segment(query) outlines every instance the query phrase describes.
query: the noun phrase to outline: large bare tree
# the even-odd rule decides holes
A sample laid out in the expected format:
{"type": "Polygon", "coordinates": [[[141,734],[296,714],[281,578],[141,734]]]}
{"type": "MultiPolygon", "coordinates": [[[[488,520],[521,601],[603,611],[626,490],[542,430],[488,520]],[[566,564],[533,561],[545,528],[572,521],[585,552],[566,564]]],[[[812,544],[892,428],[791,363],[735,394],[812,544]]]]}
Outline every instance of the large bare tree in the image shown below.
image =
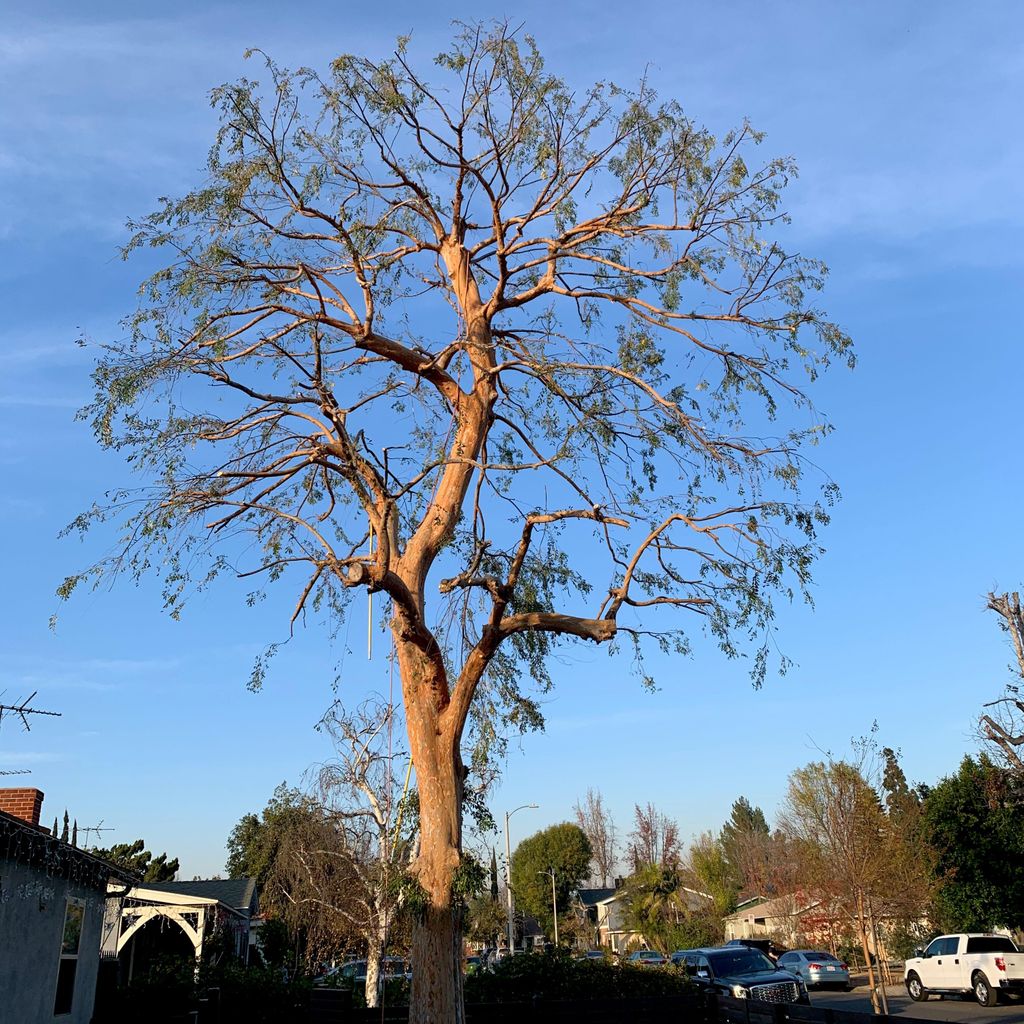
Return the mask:
{"type": "MultiPolygon", "coordinates": [[[[188,591],[224,571],[294,586],[293,623],[344,614],[350,594],[366,589],[387,599],[421,811],[422,843],[413,868],[425,906],[413,939],[412,1022],[462,1020],[457,901],[468,739],[484,752],[508,728],[531,728],[542,721],[535,693],[552,685],[547,657],[564,641],[660,643],[681,652],[701,628],[730,656],[749,648],[756,680],[764,674],[775,597],[806,588],[825,508],[802,494],[803,449],[826,429],[802,390],[832,357],[849,358],[849,340],[811,304],[825,268],[783,248],[781,193],[794,171],[789,159],[758,160],[759,135],[746,124],[717,139],[643,82],[630,91],[603,84],[576,91],[548,71],[533,41],[498,26],[462,26],[425,76],[402,41],[390,60],[340,56],[326,75],[265,65],[265,85],[245,79],[212,92],[221,123],[204,183],[138,223],[128,251],[152,245],[169,263],[148,280],[126,336],[103,350],[90,417],[102,444],[122,451],[147,478],[149,491],[122,495],[77,522],[124,512],[123,544],[92,572],[164,573],[167,605],[177,615],[188,591]]],[[[60,592],[67,596],[89,572],[69,577],[60,592]]]]}
{"type": "Polygon", "coordinates": [[[610,879],[613,879],[617,861],[617,830],[610,812],[606,807],[601,792],[588,788],[583,804],[578,801],[574,808],[576,822],[588,838],[592,851],[592,863],[591,878],[597,882],[599,878],[601,887],[606,887],[610,879]]]}
{"type": "MultiPolygon", "coordinates": [[[[1024,773],[1024,760],[1021,755],[1024,744],[1024,703],[1020,683],[1008,683],[1002,697],[984,706],[994,710],[980,715],[979,725],[984,738],[997,746],[1007,765],[1017,773],[1024,773]]],[[[989,593],[986,606],[1000,617],[1000,628],[1008,634],[1013,648],[1015,664],[1010,667],[1015,679],[1024,680],[1024,613],[1018,592],[1008,592],[1000,595],[989,593]]]]}
{"type": "Polygon", "coordinates": [[[649,866],[677,869],[682,861],[683,850],[677,822],[659,810],[649,801],[646,806],[634,805],[634,827],[629,836],[626,855],[631,870],[634,874],[649,866]]]}
{"type": "Polygon", "coordinates": [[[404,758],[390,741],[395,715],[393,707],[379,698],[371,698],[352,710],[335,703],[319,724],[331,737],[336,755],[316,769],[316,784],[309,794],[287,793],[267,871],[264,896],[268,905],[281,912],[291,926],[305,932],[307,958],[315,963],[337,955],[341,948],[353,946],[366,955],[365,1000],[369,1007],[379,1006],[384,984],[382,961],[401,909],[401,880],[415,847],[417,816],[392,768],[404,758]]]}

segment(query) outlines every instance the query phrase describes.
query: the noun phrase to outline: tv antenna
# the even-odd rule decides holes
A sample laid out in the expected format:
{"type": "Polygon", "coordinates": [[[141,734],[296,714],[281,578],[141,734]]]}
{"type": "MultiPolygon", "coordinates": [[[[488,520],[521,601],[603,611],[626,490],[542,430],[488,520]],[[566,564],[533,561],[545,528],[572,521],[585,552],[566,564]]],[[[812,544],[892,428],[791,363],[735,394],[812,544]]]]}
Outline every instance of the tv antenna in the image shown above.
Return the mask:
{"type": "Polygon", "coordinates": [[[5,713],[17,716],[21,721],[25,731],[30,731],[29,715],[39,715],[57,717],[61,716],[60,712],[39,709],[30,706],[39,691],[34,691],[29,697],[15,704],[8,704],[0,702],[0,725],[5,713]]]}
{"type": "Polygon", "coordinates": [[[82,843],[83,847],[87,845],[90,832],[96,833],[96,838],[97,844],[101,837],[101,833],[108,831],[113,831],[115,827],[104,827],[104,821],[102,818],[96,826],[87,826],[79,830],[83,837],[82,843]]]}

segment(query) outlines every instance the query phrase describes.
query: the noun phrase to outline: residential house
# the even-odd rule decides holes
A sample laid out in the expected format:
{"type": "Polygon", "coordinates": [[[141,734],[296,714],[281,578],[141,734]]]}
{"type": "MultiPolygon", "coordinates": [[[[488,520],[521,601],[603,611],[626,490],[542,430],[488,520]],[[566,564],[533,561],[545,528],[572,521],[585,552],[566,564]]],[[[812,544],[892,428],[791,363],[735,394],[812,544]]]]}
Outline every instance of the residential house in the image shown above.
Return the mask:
{"type": "Polygon", "coordinates": [[[820,901],[797,892],[769,899],[755,898],[746,901],[733,913],[724,918],[724,933],[726,941],[741,938],[771,938],[784,947],[790,948],[807,943],[815,944],[827,941],[826,915],[820,913],[820,901]]]}
{"type": "Polygon", "coordinates": [[[136,877],[56,837],[38,824],[44,795],[36,788],[0,789],[0,1019],[11,1024],[87,1024],[93,1016],[101,942],[101,930],[108,904],[116,904],[136,877]]]}
{"type": "MultiPolygon", "coordinates": [[[[615,953],[623,953],[630,949],[647,946],[645,936],[629,927],[629,909],[625,891],[621,887],[621,880],[617,880],[618,885],[608,896],[594,899],[593,904],[599,944],[615,953]]],[[[678,891],[681,895],[682,910],[695,911],[706,907],[713,901],[709,895],[682,885],[678,891]]]]}

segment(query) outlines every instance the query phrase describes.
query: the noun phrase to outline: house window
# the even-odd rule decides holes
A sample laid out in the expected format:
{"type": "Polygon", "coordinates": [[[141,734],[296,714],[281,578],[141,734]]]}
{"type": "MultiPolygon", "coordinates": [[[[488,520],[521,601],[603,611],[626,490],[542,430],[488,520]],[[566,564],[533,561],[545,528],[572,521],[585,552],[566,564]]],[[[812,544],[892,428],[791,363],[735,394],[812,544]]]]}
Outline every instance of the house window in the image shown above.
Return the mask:
{"type": "Polygon", "coordinates": [[[54,1012],[54,1016],[70,1014],[72,1007],[81,935],[84,921],[84,904],[80,901],[69,898],[66,908],[61,944],[54,1012]]]}

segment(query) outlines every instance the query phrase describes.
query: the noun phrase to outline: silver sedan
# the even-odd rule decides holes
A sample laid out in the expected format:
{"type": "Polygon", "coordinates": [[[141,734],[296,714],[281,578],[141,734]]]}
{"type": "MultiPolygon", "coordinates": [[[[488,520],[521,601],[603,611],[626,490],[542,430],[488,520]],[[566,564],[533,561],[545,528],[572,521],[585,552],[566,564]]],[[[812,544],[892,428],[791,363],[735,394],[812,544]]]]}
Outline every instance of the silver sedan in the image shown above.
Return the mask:
{"type": "Polygon", "coordinates": [[[836,986],[849,990],[851,986],[849,971],[846,964],[831,954],[820,950],[794,950],[786,953],[779,957],[777,962],[778,966],[802,979],[808,987],[823,985],[836,986]]]}

